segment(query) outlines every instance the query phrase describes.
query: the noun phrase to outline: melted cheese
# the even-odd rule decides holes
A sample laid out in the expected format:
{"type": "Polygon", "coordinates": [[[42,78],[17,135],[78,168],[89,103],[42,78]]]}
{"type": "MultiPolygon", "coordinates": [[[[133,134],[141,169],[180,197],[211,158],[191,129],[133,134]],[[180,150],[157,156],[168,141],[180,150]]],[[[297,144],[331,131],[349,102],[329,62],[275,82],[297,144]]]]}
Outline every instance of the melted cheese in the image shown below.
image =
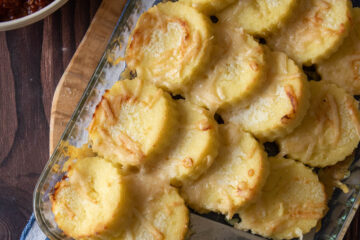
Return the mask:
{"type": "Polygon", "coordinates": [[[299,1],[300,5],[292,15],[292,17],[280,30],[275,32],[267,38],[268,45],[276,50],[284,52],[300,64],[312,64],[317,63],[326,58],[338,48],[347,35],[350,25],[350,1],[346,0],[308,0],[304,1],[299,1]]]}
{"type": "Polygon", "coordinates": [[[231,28],[219,23],[215,25],[215,47],[212,60],[204,72],[193,84],[185,95],[189,99],[199,105],[207,107],[211,112],[215,112],[220,107],[224,108],[229,105],[236,104],[247,99],[256,92],[264,82],[265,65],[264,52],[262,47],[249,35],[240,28],[231,28]]]}
{"type": "Polygon", "coordinates": [[[158,175],[162,175],[173,185],[179,186],[186,182],[195,180],[202,174],[208,170],[218,153],[218,136],[217,125],[209,112],[202,108],[183,100],[178,100],[176,106],[180,114],[179,123],[179,128],[175,138],[167,140],[171,141],[170,148],[158,156],[159,161],[149,164],[148,168],[152,171],[158,172],[158,175]]]}
{"type": "Polygon", "coordinates": [[[299,1],[295,0],[240,0],[219,13],[219,17],[220,21],[225,23],[227,26],[231,26],[240,27],[244,28],[248,33],[259,36],[264,36],[271,32],[276,30],[280,26],[293,14],[293,10],[297,7],[299,1]]]}
{"type": "Polygon", "coordinates": [[[272,66],[268,68],[265,83],[258,91],[256,95],[250,97],[248,101],[220,111],[225,121],[240,125],[246,130],[254,134],[258,139],[270,141],[283,136],[290,132],[299,125],[306,113],[309,105],[309,93],[308,84],[302,72],[297,65],[284,54],[279,52],[273,52],[267,51],[267,57],[268,61],[272,61],[272,66]]]}
{"type": "Polygon", "coordinates": [[[188,182],[183,185],[181,192],[186,201],[192,208],[201,213],[212,211],[224,214],[230,219],[237,210],[254,200],[258,195],[266,179],[268,172],[268,167],[265,153],[257,141],[249,134],[244,132],[237,127],[232,125],[222,125],[220,128],[221,144],[219,148],[219,155],[208,171],[197,180],[193,182],[188,182]]]}
{"type": "Polygon", "coordinates": [[[126,51],[126,61],[129,68],[136,71],[138,76],[154,83],[158,86],[167,90],[179,92],[184,88],[192,81],[194,76],[207,64],[212,45],[211,39],[212,35],[210,24],[210,20],[194,9],[185,5],[168,2],[159,4],[150,9],[141,16],[130,38],[129,44],[126,51]]]}
{"type": "Polygon", "coordinates": [[[311,105],[309,110],[303,121],[292,133],[278,140],[281,149],[281,153],[315,167],[323,167],[335,164],[351,154],[358,144],[360,138],[358,133],[359,127],[359,113],[356,101],[342,89],[339,88],[332,84],[328,84],[321,82],[310,82],[311,98],[311,105]]]}
{"type": "Polygon", "coordinates": [[[324,215],[326,211],[326,196],[323,185],[320,182],[316,174],[302,164],[291,159],[279,158],[269,158],[270,166],[270,174],[263,188],[261,196],[252,204],[238,211],[241,221],[240,223],[236,223],[235,227],[240,229],[249,230],[255,234],[259,234],[265,237],[276,239],[289,239],[301,237],[315,227],[317,223],[324,215]]]}
{"type": "Polygon", "coordinates": [[[54,214],[56,223],[64,231],[67,236],[78,239],[84,238],[93,239],[100,238],[105,240],[110,239],[119,234],[119,231],[125,222],[124,219],[128,218],[128,190],[118,169],[108,162],[103,159],[96,157],[82,158],[76,159],[76,162],[71,162],[68,173],[63,180],[56,185],[54,192],[50,199],[52,203],[52,210],[54,214]]]}
{"type": "Polygon", "coordinates": [[[109,159],[115,163],[119,163],[123,165],[127,165],[138,166],[153,158],[157,152],[164,148],[169,143],[165,140],[171,137],[175,131],[176,115],[172,100],[169,95],[162,90],[157,88],[149,83],[138,78],[131,80],[123,80],[116,83],[110,90],[106,92],[95,111],[94,116],[89,128],[89,136],[92,142],[93,150],[101,156],[109,159]]]}
{"type": "Polygon", "coordinates": [[[177,190],[169,185],[166,179],[156,174],[145,173],[140,171],[139,173],[127,175],[126,178],[126,183],[131,186],[130,195],[131,204],[127,205],[131,212],[126,224],[121,228],[125,230],[117,239],[127,240],[138,239],[157,239],[155,240],[170,239],[179,240],[184,239],[188,228],[189,217],[188,216],[188,210],[185,205],[183,200],[177,192],[177,190]]]}

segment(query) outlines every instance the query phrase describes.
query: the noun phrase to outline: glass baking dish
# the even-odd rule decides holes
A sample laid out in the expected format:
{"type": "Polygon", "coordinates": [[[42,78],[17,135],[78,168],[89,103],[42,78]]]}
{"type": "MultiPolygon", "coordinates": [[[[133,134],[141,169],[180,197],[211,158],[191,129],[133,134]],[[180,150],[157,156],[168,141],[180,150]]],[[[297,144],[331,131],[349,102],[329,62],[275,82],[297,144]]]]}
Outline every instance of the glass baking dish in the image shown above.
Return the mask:
{"type": "MultiPolygon", "coordinates": [[[[78,147],[87,142],[88,133],[86,129],[89,124],[95,108],[105,90],[110,88],[116,81],[121,80],[121,73],[125,70],[126,66],[123,58],[129,36],[137,21],[142,12],[159,2],[159,0],[128,0],[121,15],[109,42],[107,48],[96,69],[62,136],[60,141],[46,165],[35,188],[33,203],[34,210],[37,222],[44,233],[51,239],[55,240],[66,239],[70,239],[62,234],[61,230],[57,228],[51,209],[51,204],[49,196],[53,190],[56,183],[62,179],[64,173],[59,171],[67,159],[64,155],[63,146],[62,142],[67,141],[71,144],[78,147]]],[[[329,204],[329,212],[322,221],[321,228],[318,232],[313,231],[304,236],[303,240],[342,240],[355,214],[360,202],[360,153],[359,148],[354,152],[355,159],[350,168],[351,175],[343,182],[349,187],[349,192],[346,194],[339,190],[335,190],[333,197],[329,204]]],[[[220,238],[210,234],[202,234],[195,232],[200,229],[194,226],[202,225],[198,217],[192,213],[191,216],[191,231],[196,233],[190,236],[190,239],[234,239],[222,233],[220,238]]],[[[249,240],[264,239],[246,232],[239,232],[237,239],[249,240]]],[[[222,224],[227,224],[223,217],[218,215],[210,214],[202,216],[222,224]]],[[[228,228],[223,228],[223,231],[239,231],[228,228]]],[[[359,1],[355,1],[354,6],[359,6],[359,1]]]]}

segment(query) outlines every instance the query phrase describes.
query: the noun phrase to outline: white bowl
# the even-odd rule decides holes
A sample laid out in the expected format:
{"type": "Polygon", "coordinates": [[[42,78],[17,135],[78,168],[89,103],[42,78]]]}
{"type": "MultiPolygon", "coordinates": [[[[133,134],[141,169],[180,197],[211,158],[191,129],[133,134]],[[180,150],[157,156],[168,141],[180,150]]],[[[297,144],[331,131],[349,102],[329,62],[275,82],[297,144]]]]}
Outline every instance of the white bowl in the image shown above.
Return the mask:
{"type": "Polygon", "coordinates": [[[2,22],[0,22],[0,31],[5,31],[23,27],[38,21],[53,13],[54,12],[67,2],[69,0],[55,0],[45,7],[29,15],[16,19],[8,21],[2,22]]]}

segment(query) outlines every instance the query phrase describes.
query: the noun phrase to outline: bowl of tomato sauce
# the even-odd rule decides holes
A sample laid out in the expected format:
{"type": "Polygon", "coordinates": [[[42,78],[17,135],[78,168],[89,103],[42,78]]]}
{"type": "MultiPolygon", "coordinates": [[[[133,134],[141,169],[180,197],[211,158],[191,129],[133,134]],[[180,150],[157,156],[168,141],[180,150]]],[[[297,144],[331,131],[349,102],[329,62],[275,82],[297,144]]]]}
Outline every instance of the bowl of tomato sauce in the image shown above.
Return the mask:
{"type": "Polygon", "coordinates": [[[10,30],[26,26],[42,19],[49,15],[55,11],[69,0],[0,0],[0,31],[10,30]]]}

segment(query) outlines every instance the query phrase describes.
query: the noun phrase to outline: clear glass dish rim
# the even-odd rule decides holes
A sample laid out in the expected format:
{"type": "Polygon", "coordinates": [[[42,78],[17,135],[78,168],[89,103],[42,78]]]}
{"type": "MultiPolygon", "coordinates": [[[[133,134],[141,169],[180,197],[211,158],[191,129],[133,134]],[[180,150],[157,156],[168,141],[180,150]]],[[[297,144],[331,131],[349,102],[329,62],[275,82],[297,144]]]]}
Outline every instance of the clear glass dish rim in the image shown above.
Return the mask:
{"type": "MultiPolygon", "coordinates": [[[[104,52],[80,99],[69,121],[66,126],[64,131],[54,151],[44,167],[44,168],[38,180],[33,193],[33,204],[34,214],[37,222],[40,228],[45,234],[48,238],[59,240],[59,238],[54,235],[51,230],[49,230],[45,222],[40,213],[41,210],[39,206],[40,200],[40,192],[45,181],[55,163],[57,158],[61,153],[59,150],[62,140],[67,138],[71,133],[72,129],[73,129],[77,119],[85,105],[91,91],[98,80],[102,71],[104,67],[107,62],[107,50],[111,48],[111,45],[118,32],[120,26],[126,19],[126,14],[128,9],[134,5],[138,1],[144,1],[142,0],[126,0],[126,2],[119,18],[110,37],[104,52]]],[[[347,231],[359,207],[360,203],[360,191],[354,203],[351,208],[335,240],[341,240],[344,238],[347,231]]],[[[155,2],[160,2],[159,0],[155,2]]]]}

